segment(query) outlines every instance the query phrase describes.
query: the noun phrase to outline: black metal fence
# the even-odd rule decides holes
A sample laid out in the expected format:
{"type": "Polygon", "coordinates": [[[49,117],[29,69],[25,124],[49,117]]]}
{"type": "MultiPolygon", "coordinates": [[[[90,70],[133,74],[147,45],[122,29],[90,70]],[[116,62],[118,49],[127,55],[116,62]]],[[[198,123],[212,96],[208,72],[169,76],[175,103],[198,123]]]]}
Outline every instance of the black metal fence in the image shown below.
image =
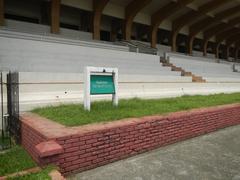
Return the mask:
{"type": "Polygon", "coordinates": [[[17,72],[12,72],[4,73],[0,72],[1,92],[1,125],[0,146],[0,150],[3,150],[9,148],[13,144],[17,143],[18,145],[21,141],[21,125],[19,119],[19,73],[17,72]]]}

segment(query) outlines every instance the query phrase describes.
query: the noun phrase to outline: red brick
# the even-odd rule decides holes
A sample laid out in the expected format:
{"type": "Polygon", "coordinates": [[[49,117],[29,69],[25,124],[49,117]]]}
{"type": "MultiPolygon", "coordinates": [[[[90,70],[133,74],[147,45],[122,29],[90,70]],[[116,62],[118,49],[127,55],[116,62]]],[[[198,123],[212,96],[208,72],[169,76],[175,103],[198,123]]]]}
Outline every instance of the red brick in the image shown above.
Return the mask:
{"type": "Polygon", "coordinates": [[[90,139],[86,141],[86,144],[92,144],[97,142],[99,141],[95,138],[91,139],[90,139]]]}
{"type": "Polygon", "coordinates": [[[79,142],[79,138],[72,138],[74,139],[69,139],[65,140],[65,144],[72,143],[79,142]]]}
{"type": "Polygon", "coordinates": [[[85,141],[77,141],[79,142],[75,142],[71,144],[73,147],[76,146],[81,146],[86,144],[85,141]]]}
{"type": "Polygon", "coordinates": [[[37,152],[41,158],[46,157],[47,157],[63,153],[63,147],[59,145],[59,144],[54,141],[45,141],[47,142],[43,142],[35,146],[37,152]]]}
{"type": "Polygon", "coordinates": [[[72,163],[73,165],[77,164],[81,164],[86,162],[86,158],[80,158],[82,159],[77,158],[79,159],[73,161],[72,163]]]}
{"type": "Polygon", "coordinates": [[[70,152],[78,151],[79,149],[79,147],[69,147],[71,148],[66,148],[65,151],[65,153],[70,152]]]}
{"type": "Polygon", "coordinates": [[[86,157],[86,161],[90,161],[98,159],[97,158],[96,154],[95,156],[92,156],[86,157]]]}
{"type": "Polygon", "coordinates": [[[93,146],[91,144],[85,145],[87,144],[80,146],[79,149],[80,150],[86,149],[84,150],[91,148],[93,146]]]}
{"type": "Polygon", "coordinates": [[[75,170],[79,168],[79,165],[70,165],[72,166],[67,166],[65,169],[65,171],[70,171],[75,170]]]}
{"type": "Polygon", "coordinates": [[[79,159],[79,156],[73,156],[65,158],[66,163],[67,162],[72,161],[79,159]]]}
{"type": "Polygon", "coordinates": [[[80,137],[80,141],[88,140],[92,138],[92,136],[90,135],[86,136],[82,136],[80,137]]]}
{"type": "MultiPolygon", "coordinates": [[[[45,165],[49,163],[53,163],[60,166],[60,171],[66,174],[73,172],[81,171],[89,169],[138,154],[150,150],[173,143],[214,131],[218,129],[228,127],[228,126],[240,124],[240,107],[240,104],[231,105],[207,108],[193,110],[185,112],[170,113],[168,116],[150,116],[137,119],[112,122],[105,124],[83,126],[79,127],[79,131],[75,131],[77,127],[73,129],[61,127],[63,130],[61,137],[55,136],[52,138],[49,134],[54,133],[54,131],[52,130],[47,133],[43,133],[44,129],[39,129],[35,123],[42,120],[41,118],[36,120],[27,118],[26,122],[22,117],[22,144],[25,148],[39,165],[45,165]],[[42,158],[41,159],[41,154],[38,150],[34,148],[37,144],[51,140],[51,139],[56,140],[62,147],[66,151],[58,155],[47,154],[51,156],[42,158]]],[[[54,129],[51,122],[48,127],[48,120],[44,120],[44,125],[47,125],[46,129],[54,129]]]]}

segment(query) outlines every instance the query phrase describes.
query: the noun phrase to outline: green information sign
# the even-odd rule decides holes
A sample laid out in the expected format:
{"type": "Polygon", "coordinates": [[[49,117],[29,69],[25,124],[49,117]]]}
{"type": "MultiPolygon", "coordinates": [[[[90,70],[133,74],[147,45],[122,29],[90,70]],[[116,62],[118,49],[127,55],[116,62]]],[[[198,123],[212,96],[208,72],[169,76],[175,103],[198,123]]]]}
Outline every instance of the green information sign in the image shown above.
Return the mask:
{"type": "Polygon", "coordinates": [[[113,78],[113,76],[105,75],[91,75],[90,78],[90,93],[91,95],[104,94],[115,94],[115,88],[113,78]]]}

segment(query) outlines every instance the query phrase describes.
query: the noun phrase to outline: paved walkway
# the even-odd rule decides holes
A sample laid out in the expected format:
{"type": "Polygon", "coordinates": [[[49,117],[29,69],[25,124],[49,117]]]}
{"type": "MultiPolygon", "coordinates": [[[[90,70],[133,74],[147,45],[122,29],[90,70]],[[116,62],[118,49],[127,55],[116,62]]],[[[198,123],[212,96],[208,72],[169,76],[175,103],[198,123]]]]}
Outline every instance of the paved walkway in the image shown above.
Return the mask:
{"type": "Polygon", "coordinates": [[[124,160],[120,161],[101,167],[69,177],[72,180],[76,179],[83,180],[240,180],[240,126],[235,126],[213,133],[168,146],[124,160]]]}

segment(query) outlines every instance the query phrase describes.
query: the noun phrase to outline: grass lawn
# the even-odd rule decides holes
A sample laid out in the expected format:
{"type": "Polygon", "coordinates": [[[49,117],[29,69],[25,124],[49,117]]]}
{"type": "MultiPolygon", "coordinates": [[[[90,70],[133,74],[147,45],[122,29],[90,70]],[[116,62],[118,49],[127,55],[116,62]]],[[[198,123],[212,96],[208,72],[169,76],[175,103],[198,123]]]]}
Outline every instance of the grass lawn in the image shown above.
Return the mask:
{"type": "Polygon", "coordinates": [[[67,126],[74,126],[87,124],[99,122],[103,122],[117,120],[125,118],[134,117],[139,117],[149,115],[157,115],[184,110],[189,110],[189,109],[219,105],[235,103],[240,103],[240,93],[235,93],[231,94],[220,94],[204,96],[199,95],[195,96],[185,96],[174,98],[158,99],[154,99],[146,100],[140,99],[120,100],[118,107],[113,107],[110,101],[106,101],[96,102],[92,103],[91,112],[88,112],[83,109],[83,105],[81,104],[62,105],[54,107],[53,106],[49,107],[39,108],[32,111],[42,116],[67,126]]]}
{"type": "Polygon", "coordinates": [[[18,146],[16,146],[12,148],[5,153],[1,153],[0,156],[0,176],[8,175],[9,174],[24,170],[34,167],[36,167],[36,165],[35,163],[27,153],[24,149],[18,146]]]}
{"type": "MultiPolygon", "coordinates": [[[[14,146],[14,147],[10,149],[3,153],[0,153],[0,176],[5,176],[14,173],[29,169],[37,166],[36,164],[22,147],[18,146],[14,146]]],[[[16,177],[9,178],[7,179],[16,180],[48,180],[52,179],[48,176],[48,173],[54,168],[52,167],[46,167],[48,168],[44,169],[37,173],[32,173],[27,175],[16,177]]]]}

